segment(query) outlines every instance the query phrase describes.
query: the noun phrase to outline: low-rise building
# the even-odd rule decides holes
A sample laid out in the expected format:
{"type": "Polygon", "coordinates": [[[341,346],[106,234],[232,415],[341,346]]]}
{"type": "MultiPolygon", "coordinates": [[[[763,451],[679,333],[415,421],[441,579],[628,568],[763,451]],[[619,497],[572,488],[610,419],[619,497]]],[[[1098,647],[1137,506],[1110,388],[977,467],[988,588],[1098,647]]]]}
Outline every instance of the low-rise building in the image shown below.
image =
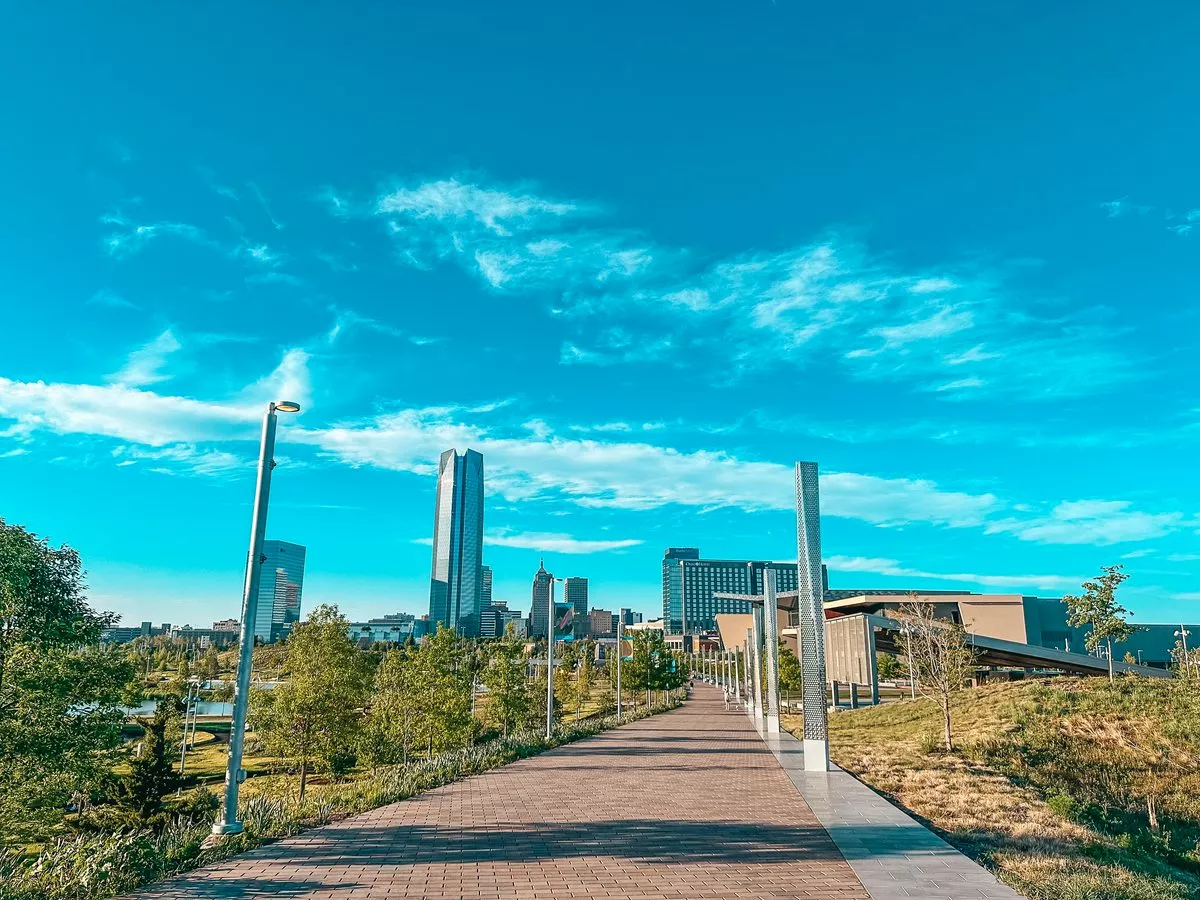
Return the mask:
{"type": "Polygon", "coordinates": [[[414,634],[415,617],[407,613],[395,613],[361,622],[350,623],[348,630],[349,637],[361,646],[369,646],[376,643],[404,643],[414,634]]]}

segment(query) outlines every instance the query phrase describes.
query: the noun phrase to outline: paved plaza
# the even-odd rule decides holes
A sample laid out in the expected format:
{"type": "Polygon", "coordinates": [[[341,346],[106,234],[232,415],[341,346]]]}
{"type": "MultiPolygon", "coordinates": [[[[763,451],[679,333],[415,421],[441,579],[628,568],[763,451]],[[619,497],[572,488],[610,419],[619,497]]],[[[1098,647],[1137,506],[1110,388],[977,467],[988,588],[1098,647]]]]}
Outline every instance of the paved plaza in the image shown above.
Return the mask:
{"type": "MultiPolygon", "coordinates": [[[[701,685],[683,707],[262,848],[147,889],[138,896],[158,899],[287,897],[366,900],[370,898],[628,898],[813,898],[868,898],[883,896],[877,885],[869,894],[780,762],[743,713],[725,709],[718,691],[701,685]]],[[[902,877],[885,896],[994,897],[989,887],[977,882],[965,893],[917,894],[902,877]]],[[[901,847],[888,845],[887,854],[901,877],[908,862],[901,847]]]]}

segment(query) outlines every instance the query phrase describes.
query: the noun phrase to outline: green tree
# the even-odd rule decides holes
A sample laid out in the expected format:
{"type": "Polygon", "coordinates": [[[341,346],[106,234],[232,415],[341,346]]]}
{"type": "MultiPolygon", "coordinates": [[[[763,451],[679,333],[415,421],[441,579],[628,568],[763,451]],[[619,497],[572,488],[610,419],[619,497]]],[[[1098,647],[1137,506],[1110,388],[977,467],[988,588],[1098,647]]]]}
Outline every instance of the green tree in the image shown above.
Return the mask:
{"type": "Polygon", "coordinates": [[[123,701],[131,699],[129,687],[137,671],[123,650],[97,647],[102,629],[114,621],[112,614],[97,614],[87,605],[79,555],[70,547],[53,548],[43,539],[0,518],[0,845],[9,837],[33,836],[38,828],[52,825],[73,793],[95,788],[111,766],[104,753],[120,746],[120,728],[124,720],[123,701]]]}
{"type": "Polygon", "coordinates": [[[425,747],[430,756],[452,747],[461,747],[472,738],[471,693],[470,675],[464,659],[465,652],[455,632],[440,624],[437,632],[425,641],[414,656],[413,689],[419,700],[419,713],[414,722],[417,744],[425,747]]]}
{"type": "Polygon", "coordinates": [[[1090,627],[1089,631],[1085,637],[1085,647],[1093,653],[1102,646],[1106,646],[1110,681],[1114,681],[1113,658],[1113,644],[1123,642],[1140,629],[1127,622],[1128,611],[1116,601],[1116,591],[1129,576],[1123,572],[1121,565],[1103,566],[1101,576],[1083,583],[1083,595],[1065,595],[1062,600],[1068,607],[1068,624],[1073,627],[1090,627]]]}
{"type": "Polygon", "coordinates": [[[583,706],[590,698],[595,677],[592,655],[589,647],[590,641],[585,644],[580,654],[571,693],[576,715],[580,712],[583,706]]]}
{"type": "Polygon", "coordinates": [[[631,690],[645,692],[647,705],[651,705],[653,692],[673,688],[677,679],[680,685],[686,679],[687,667],[682,663],[673,666],[671,655],[667,648],[661,631],[642,630],[633,633],[631,658],[623,664],[622,676],[631,690]]]}
{"type": "Polygon", "coordinates": [[[207,680],[214,680],[220,675],[220,656],[216,646],[210,645],[207,650],[204,661],[204,675],[207,680]]]}
{"type": "Polygon", "coordinates": [[[414,722],[420,713],[419,700],[414,691],[414,675],[415,667],[412,656],[417,650],[390,650],[386,652],[375,672],[373,693],[361,736],[361,746],[365,760],[372,765],[408,762],[413,742],[414,722]]]}
{"type": "Polygon", "coordinates": [[[802,671],[800,663],[796,655],[785,643],[781,641],[779,652],[779,689],[789,693],[802,691],[802,671]]]}
{"type": "Polygon", "coordinates": [[[167,737],[172,718],[179,717],[179,700],[159,700],[154,716],[145,727],[145,736],[138,754],[129,760],[130,773],[122,780],[121,805],[135,811],[144,821],[162,810],[163,796],[176,788],[180,782],[175,770],[176,748],[167,737]]]}
{"type": "Polygon", "coordinates": [[[892,654],[880,651],[876,655],[877,677],[884,680],[891,680],[902,677],[906,674],[904,667],[896,656],[892,654]]]}
{"type": "Polygon", "coordinates": [[[503,638],[492,645],[489,659],[482,673],[482,680],[488,691],[487,713],[492,722],[500,728],[505,736],[518,725],[528,720],[534,699],[526,678],[526,659],[523,640],[516,636],[513,624],[509,623],[503,638]]]}
{"type": "Polygon", "coordinates": [[[283,682],[271,690],[256,690],[251,693],[250,720],[268,751],[292,761],[299,771],[299,799],[303,801],[310,767],[317,766],[336,773],[347,764],[346,750],[355,746],[361,719],[360,709],[366,700],[371,675],[367,658],[355,648],[348,635],[348,621],[335,606],[321,605],[289,635],[282,660],[283,682]]]}

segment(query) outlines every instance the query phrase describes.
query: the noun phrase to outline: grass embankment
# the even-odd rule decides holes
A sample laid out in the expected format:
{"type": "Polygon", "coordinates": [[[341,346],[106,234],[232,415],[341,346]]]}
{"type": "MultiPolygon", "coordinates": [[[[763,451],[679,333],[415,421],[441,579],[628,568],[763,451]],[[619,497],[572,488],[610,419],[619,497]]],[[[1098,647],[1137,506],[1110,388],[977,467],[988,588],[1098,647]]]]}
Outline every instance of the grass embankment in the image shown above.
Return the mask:
{"type": "Polygon", "coordinates": [[[1102,679],[1065,679],[996,685],[961,692],[954,705],[955,754],[939,752],[940,711],[928,700],[907,701],[830,715],[831,755],[838,764],[934,827],[949,842],[975,858],[1032,900],[1169,900],[1200,897],[1200,696],[1194,683],[1122,678],[1114,687],[1102,679]]]}

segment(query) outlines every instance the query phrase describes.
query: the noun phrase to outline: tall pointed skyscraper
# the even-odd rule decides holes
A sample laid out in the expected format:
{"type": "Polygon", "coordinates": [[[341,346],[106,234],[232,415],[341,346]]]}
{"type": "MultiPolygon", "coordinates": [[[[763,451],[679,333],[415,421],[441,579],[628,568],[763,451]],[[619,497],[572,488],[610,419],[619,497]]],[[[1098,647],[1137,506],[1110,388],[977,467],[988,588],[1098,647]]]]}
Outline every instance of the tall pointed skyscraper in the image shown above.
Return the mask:
{"type": "Polygon", "coordinates": [[[453,448],[440,455],[435,511],[429,614],[431,622],[442,622],[465,636],[479,636],[483,588],[482,559],[483,524],[483,459],[481,454],[468,449],[462,456],[453,448]]]}
{"type": "Polygon", "coordinates": [[[554,576],[545,570],[543,559],[533,579],[528,631],[529,637],[544,637],[548,635],[549,609],[549,600],[551,592],[551,585],[554,576]]]}

